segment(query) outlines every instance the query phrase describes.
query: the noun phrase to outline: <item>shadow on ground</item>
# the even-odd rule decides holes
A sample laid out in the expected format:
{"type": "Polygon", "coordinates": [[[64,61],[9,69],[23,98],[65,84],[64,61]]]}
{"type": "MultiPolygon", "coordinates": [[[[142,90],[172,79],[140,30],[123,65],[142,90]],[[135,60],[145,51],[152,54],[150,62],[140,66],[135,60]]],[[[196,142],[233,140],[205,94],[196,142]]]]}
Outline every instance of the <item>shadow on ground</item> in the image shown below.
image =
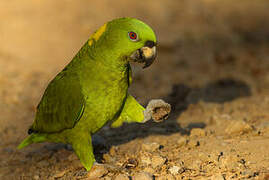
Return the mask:
{"type": "Polygon", "coordinates": [[[169,135],[175,133],[179,133],[182,135],[189,135],[191,130],[194,128],[205,128],[206,124],[202,122],[190,122],[187,126],[183,128],[176,120],[179,115],[187,109],[189,104],[195,104],[201,101],[212,103],[223,103],[235,100],[236,98],[251,96],[251,91],[249,86],[244,82],[239,80],[229,79],[222,79],[208,84],[204,87],[198,88],[191,88],[183,84],[174,85],[172,92],[168,95],[169,96],[162,98],[172,105],[172,112],[167,120],[161,123],[157,123],[150,121],[144,124],[135,123],[129,124],[125,124],[121,127],[112,129],[104,128],[94,136],[93,141],[96,158],[98,160],[102,159],[102,154],[106,152],[113,146],[123,144],[137,138],[144,138],[151,135],[169,135]]]}

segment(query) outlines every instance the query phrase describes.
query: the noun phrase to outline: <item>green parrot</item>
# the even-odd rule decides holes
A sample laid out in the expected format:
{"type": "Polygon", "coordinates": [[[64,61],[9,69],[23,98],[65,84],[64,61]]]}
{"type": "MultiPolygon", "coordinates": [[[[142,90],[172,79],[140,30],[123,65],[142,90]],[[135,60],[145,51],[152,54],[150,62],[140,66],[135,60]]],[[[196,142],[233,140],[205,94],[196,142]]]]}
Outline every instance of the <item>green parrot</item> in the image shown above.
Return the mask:
{"type": "Polygon", "coordinates": [[[48,142],[65,143],[71,145],[86,170],[90,170],[95,161],[91,137],[94,133],[104,126],[110,120],[112,127],[119,127],[125,122],[137,122],[141,123],[145,122],[153,117],[154,108],[165,107],[166,111],[161,115],[164,119],[170,111],[170,105],[161,100],[156,100],[150,103],[146,109],[137,102],[128,92],[128,88],[132,82],[130,61],[143,63],[145,68],[152,64],[156,56],[156,37],[154,32],[148,25],[141,21],[134,18],[120,18],[111,21],[105,24],[95,32],[83,46],[69,64],[49,83],[39,104],[38,103],[35,119],[28,131],[29,136],[22,141],[18,148],[20,149],[33,143],[48,142]]]}

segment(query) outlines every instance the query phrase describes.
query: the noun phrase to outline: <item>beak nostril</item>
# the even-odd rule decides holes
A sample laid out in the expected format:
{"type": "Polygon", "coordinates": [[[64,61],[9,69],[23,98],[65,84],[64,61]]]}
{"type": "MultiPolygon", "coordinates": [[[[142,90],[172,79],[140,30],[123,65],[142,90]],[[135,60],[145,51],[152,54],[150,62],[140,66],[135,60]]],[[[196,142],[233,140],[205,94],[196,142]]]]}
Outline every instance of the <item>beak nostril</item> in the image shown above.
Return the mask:
{"type": "Polygon", "coordinates": [[[156,46],[156,43],[152,41],[147,41],[146,40],[145,47],[153,48],[152,47],[156,46]]]}

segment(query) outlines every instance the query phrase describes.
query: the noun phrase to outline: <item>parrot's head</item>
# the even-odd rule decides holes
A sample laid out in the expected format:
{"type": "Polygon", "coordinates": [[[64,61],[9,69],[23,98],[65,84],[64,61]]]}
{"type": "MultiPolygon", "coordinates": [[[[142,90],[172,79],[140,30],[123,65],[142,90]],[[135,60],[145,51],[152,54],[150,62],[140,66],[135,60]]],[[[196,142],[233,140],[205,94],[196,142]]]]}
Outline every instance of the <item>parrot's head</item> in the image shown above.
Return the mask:
{"type": "Polygon", "coordinates": [[[119,64],[125,64],[132,61],[144,64],[144,69],[152,64],[156,57],[156,37],[154,31],[148,25],[141,21],[134,18],[120,18],[111,21],[104,25],[98,30],[93,35],[89,40],[89,44],[94,46],[99,49],[105,50],[110,57],[115,56],[114,60],[122,62],[112,62],[119,64]]]}

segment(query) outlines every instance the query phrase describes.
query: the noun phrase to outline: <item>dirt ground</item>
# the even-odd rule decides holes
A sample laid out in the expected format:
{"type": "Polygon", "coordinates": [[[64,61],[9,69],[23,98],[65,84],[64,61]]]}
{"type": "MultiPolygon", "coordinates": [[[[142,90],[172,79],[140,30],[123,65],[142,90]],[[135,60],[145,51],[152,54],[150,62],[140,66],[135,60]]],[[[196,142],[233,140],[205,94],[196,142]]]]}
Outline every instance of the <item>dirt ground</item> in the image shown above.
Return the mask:
{"type": "Polygon", "coordinates": [[[17,179],[102,179],[110,180],[147,179],[165,180],[182,179],[269,179],[269,32],[269,2],[265,0],[256,1],[250,0],[165,0],[131,1],[119,0],[115,1],[103,0],[90,1],[50,0],[2,0],[0,4],[0,122],[0,179],[6,180],[17,179]],[[34,118],[35,108],[49,81],[68,63],[94,30],[110,19],[125,16],[136,17],[150,24],[156,31],[158,38],[158,58],[150,68],[143,70],[140,66],[134,65],[134,81],[130,91],[144,106],[151,98],[161,98],[172,104],[172,113],[165,122],[158,123],[150,122],[143,124],[127,124],[117,129],[103,128],[95,137],[95,156],[100,164],[94,166],[90,172],[86,172],[69,146],[49,143],[35,144],[19,151],[15,149],[20,141],[27,136],[27,130],[34,118]]]}

